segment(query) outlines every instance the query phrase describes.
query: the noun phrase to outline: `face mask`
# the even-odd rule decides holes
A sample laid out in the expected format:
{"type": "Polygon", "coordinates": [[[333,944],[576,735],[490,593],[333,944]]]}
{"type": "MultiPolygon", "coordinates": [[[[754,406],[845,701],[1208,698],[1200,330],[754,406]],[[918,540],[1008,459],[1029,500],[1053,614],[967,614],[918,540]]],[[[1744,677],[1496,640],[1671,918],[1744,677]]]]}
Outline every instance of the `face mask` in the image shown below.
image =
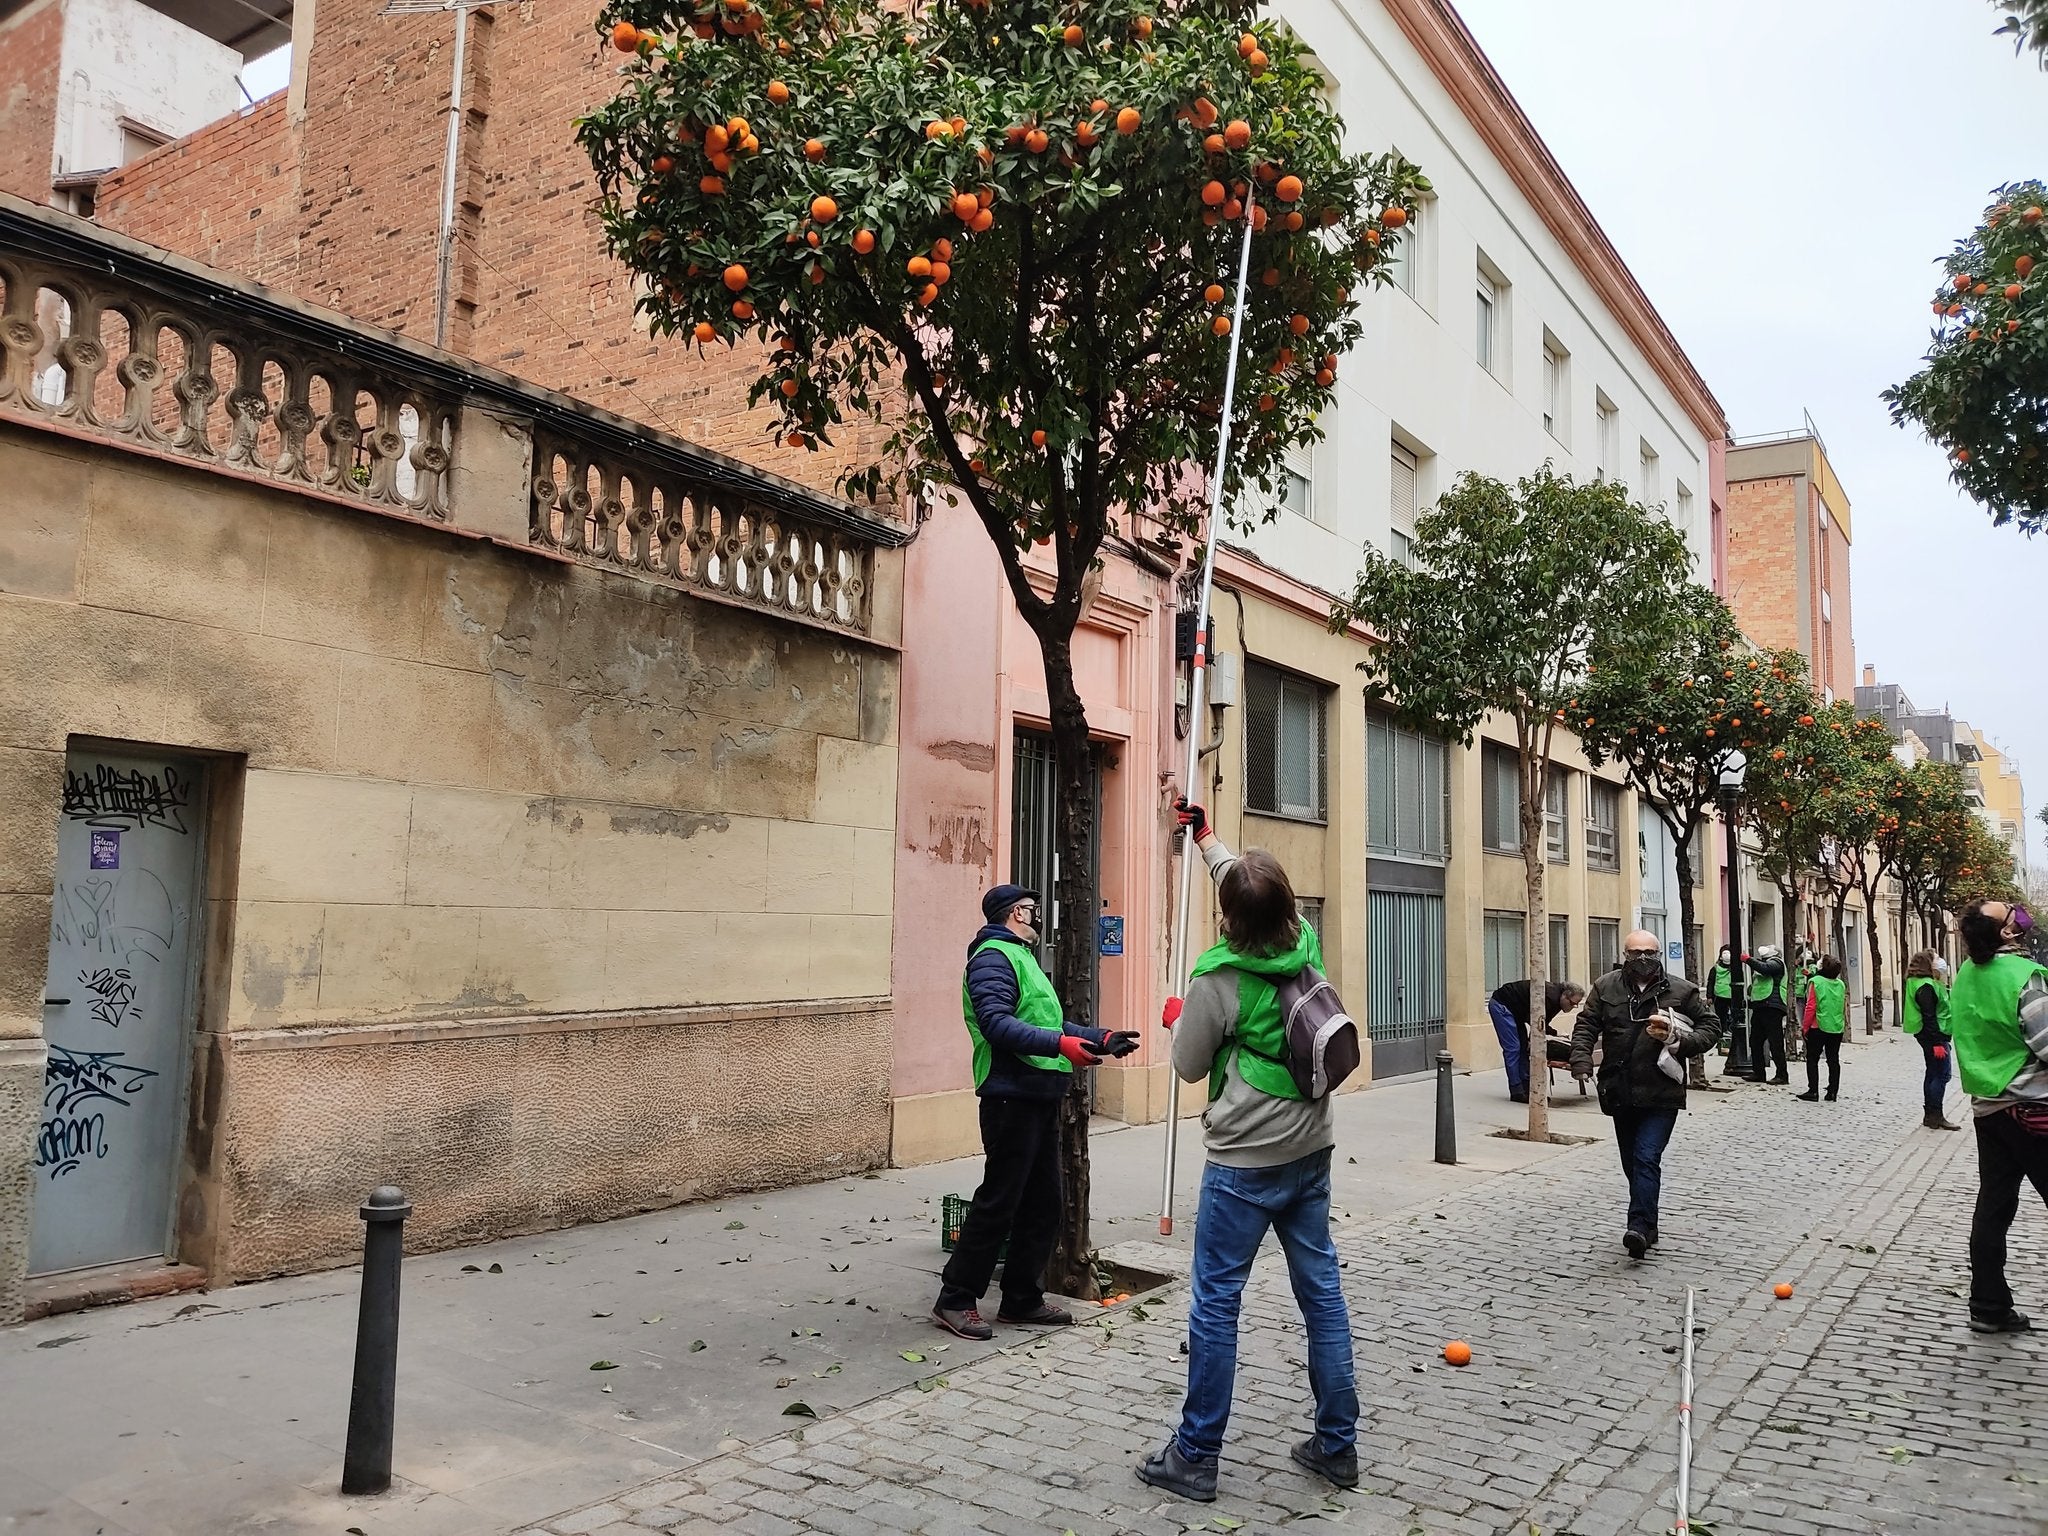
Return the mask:
{"type": "Polygon", "coordinates": [[[1663,963],[1656,954],[1630,955],[1625,959],[1624,970],[1630,980],[1640,984],[1647,984],[1657,980],[1663,975],[1663,963]]]}

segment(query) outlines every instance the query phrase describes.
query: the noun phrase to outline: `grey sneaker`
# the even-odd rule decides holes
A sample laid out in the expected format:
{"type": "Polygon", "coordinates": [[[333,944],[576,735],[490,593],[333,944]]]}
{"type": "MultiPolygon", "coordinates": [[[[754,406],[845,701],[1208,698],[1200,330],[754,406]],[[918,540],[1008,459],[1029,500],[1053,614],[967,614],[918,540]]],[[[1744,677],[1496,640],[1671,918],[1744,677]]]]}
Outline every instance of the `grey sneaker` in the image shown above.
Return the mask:
{"type": "Polygon", "coordinates": [[[1292,1449],[1290,1458],[1303,1468],[1326,1479],[1339,1488],[1354,1489],[1359,1484],[1358,1462],[1355,1448],[1334,1455],[1326,1454],[1319,1449],[1315,1437],[1311,1436],[1292,1449]]]}
{"type": "Polygon", "coordinates": [[[2008,1308],[2001,1316],[1986,1316],[1973,1312],[1968,1320],[1971,1331],[1983,1334],[1997,1334],[2031,1332],[2032,1325],[2028,1315],[2008,1308]]]}
{"type": "Polygon", "coordinates": [[[1065,1309],[1049,1303],[1042,1302],[1037,1308],[1028,1312],[1014,1314],[1006,1308],[999,1309],[997,1321],[1006,1325],[1054,1327],[1069,1326],[1074,1322],[1073,1315],[1065,1309]]]}
{"type": "Polygon", "coordinates": [[[976,1307],[949,1308],[940,1303],[933,1308],[932,1319],[941,1327],[961,1338],[976,1341],[986,1341],[992,1338],[993,1330],[983,1319],[976,1307]]]}
{"type": "Polygon", "coordinates": [[[1177,1437],[1169,1440],[1162,1449],[1137,1465],[1136,1472],[1140,1480],[1151,1486],[1195,1502],[1213,1502],[1216,1498],[1218,1461],[1195,1462],[1184,1457],[1178,1449],[1177,1437]]]}

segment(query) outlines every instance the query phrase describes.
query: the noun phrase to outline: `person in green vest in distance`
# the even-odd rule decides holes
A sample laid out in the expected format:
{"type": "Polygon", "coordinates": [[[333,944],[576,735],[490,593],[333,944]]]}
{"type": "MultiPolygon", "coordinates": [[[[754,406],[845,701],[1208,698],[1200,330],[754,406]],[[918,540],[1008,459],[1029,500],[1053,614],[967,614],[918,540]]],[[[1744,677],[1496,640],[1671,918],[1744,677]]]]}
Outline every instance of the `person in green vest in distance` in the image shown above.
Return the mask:
{"type": "Polygon", "coordinates": [[[1269,1228],[1279,1241],[1305,1326],[1307,1371],[1315,1407],[1312,1433],[1290,1450],[1295,1464],[1341,1488],[1358,1486],[1357,1425],[1359,1414],[1350,1320],[1330,1226],[1331,1170],[1335,1133],[1332,1095],[1306,1099],[1290,1073],[1277,989],[1307,966],[1323,967],[1316,931],[1301,919],[1292,885],[1278,860],[1256,848],[1237,858],[1209,829],[1203,808],[1182,798],[1175,809],[1219,886],[1222,937],[1196,961],[1186,1000],[1168,999],[1161,1019],[1173,1033],[1173,1068],[1185,1082],[1209,1079],[1209,1102],[1203,1118],[1207,1154],[1196,1221],[1188,1328],[1189,1379],[1181,1423],[1163,1447],[1137,1465],[1137,1477],[1150,1486],[1202,1503],[1216,1499],[1221,1448],[1233,1404],[1241,1295],[1269,1228]]]}
{"type": "Polygon", "coordinates": [[[1841,978],[1844,969],[1841,960],[1830,953],[1821,960],[1818,973],[1811,977],[1806,986],[1803,1008],[1803,1035],[1806,1056],[1807,1092],[1796,1096],[1800,1101],[1815,1102],[1821,1098],[1819,1083],[1820,1060],[1824,1055],[1828,1065],[1828,1084],[1825,1095],[1826,1101],[1837,1101],[1840,1082],[1840,1050],[1847,1023],[1847,989],[1841,978]]]}
{"type": "Polygon", "coordinates": [[[1723,1040],[1733,1039],[1732,1032],[1739,1024],[1739,1011],[1733,990],[1732,973],[1732,948],[1724,944],[1719,950],[1714,964],[1710,969],[1706,992],[1720,1022],[1723,1040]]]}
{"type": "Polygon", "coordinates": [[[2013,923],[2013,908],[1996,900],[1978,899],[1965,906],[1959,926],[1967,957],[1957,970],[1949,995],[1949,1022],[1962,1088],[1972,1098],[1979,1167],[1979,1190],[1970,1234],[1971,1286],[1968,1323],[1973,1331],[1989,1334],[2026,1331],[2032,1326],[2026,1314],[2017,1311],[2006,1277],[2007,1235],[2017,1214],[2021,1182],[2026,1180],[2048,1205],[2048,971],[2026,954],[2013,923]]]}
{"type": "Polygon", "coordinates": [[[1923,1053],[1924,1069],[1923,1093],[1925,1129],[1958,1130],[1962,1127],[1946,1120],[1944,1112],[1945,1093],[1953,1070],[1952,1046],[1948,1030],[1948,990],[1937,973],[1936,958],[1930,949],[1912,955],[1906,972],[1902,1029],[1917,1039],[1923,1053]]]}
{"type": "Polygon", "coordinates": [[[1775,1059],[1776,1071],[1769,1081],[1781,1085],[1790,1083],[1784,1030],[1789,1006],[1785,963],[1778,947],[1764,944],[1747,960],[1751,968],[1749,1000],[1751,1039],[1751,1081],[1765,1083],[1768,1063],[1775,1059]]]}
{"type": "Polygon", "coordinates": [[[1076,1026],[1066,1021],[1057,992],[1037,961],[1039,894],[1013,883],[990,890],[981,902],[985,924],[971,941],[962,994],[964,1020],[971,1042],[986,1168],[945,1271],[932,1317],[940,1326],[963,1338],[986,1341],[994,1332],[978,1311],[1006,1238],[1010,1242],[997,1321],[1017,1325],[1058,1326],[1072,1323],[1072,1314],[1044,1300],[1043,1273],[1055,1246],[1063,1204],[1059,1138],[1060,1105],[1077,1066],[1095,1065],[1104,1055],[1122,1057],[1137,1048],[1137,1033],[1076,1026]]]}

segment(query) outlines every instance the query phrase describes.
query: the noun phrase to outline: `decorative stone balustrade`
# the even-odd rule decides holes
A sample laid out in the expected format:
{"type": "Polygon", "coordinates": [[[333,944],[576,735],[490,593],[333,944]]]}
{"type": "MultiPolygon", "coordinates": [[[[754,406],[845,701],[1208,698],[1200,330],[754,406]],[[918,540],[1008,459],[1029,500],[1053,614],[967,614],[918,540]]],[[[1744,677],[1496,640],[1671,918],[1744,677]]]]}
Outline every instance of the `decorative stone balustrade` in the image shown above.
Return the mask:
{"type": "Polygon", "coordinates": [[[106,440],[112,444],[488,537],[890,644],[888,616],[877,630],[876,553],[907,543],[908,529],[677,439],[465,360],[270,294],[264,289],[11,197],[0,196],[0,417],[106,440]]]}

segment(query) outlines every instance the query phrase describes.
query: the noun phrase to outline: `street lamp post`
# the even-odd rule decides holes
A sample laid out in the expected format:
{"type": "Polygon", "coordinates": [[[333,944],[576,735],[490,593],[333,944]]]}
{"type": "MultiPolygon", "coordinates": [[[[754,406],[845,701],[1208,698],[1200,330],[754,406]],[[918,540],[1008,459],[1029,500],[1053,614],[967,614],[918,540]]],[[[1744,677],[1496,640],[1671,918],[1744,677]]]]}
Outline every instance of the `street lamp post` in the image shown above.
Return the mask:
{"type": "Polygon", "coordinates": [[[1727,940],[1730,954],[1729,983],[1734,1022],[1724,1076],[1749,1076],[1751,1072],[1748,1043],[1748,988],[1745,980],[1744,965],[1739,836],[1739,798],[1746,771],[1746,759],[1742,751],[1730,749],[1719,762],[1719,788],[1722,819],[1726,836],[1727,904],[1727,940]]]}

